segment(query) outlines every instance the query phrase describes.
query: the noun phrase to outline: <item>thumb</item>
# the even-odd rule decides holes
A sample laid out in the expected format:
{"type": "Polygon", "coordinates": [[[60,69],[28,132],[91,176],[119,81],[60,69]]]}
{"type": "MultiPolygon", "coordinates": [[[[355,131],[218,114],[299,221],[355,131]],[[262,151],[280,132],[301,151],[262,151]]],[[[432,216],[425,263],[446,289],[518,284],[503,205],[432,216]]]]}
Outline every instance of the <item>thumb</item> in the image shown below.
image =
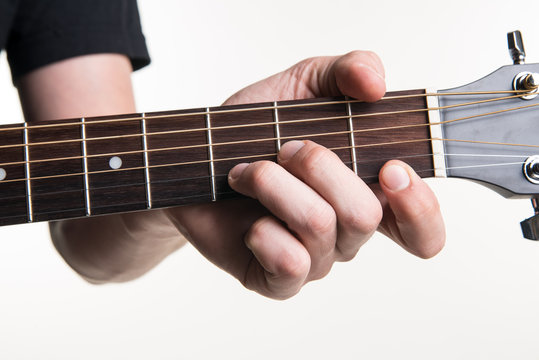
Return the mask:
{"type": "Polygon", "coordinates": [[[415,173],[411,167],[401,161],[393,160],[385,164],[380,173],[380,186],[394,215],[393,224],[397,228],[392,233],[395,241],[412,253],[423,258],[429,258],[435,255],[443,248],[445,241],[445,229],[438,202],[433,192],[423,180],[415,173]]]}
{"type": "Polygon", "coordinates": [[[224,105],[259,102],[274,100],[288,100],[330,96],[346,95],[359,100],[368,101],[375,101],[381,98],[385,92],[384,69],[380,60],[375,53],[367,51],[354,51],[342,56],[328,57],[315,57],[304,60],[284,71],[240,90],[226,101],[224,105]]]}

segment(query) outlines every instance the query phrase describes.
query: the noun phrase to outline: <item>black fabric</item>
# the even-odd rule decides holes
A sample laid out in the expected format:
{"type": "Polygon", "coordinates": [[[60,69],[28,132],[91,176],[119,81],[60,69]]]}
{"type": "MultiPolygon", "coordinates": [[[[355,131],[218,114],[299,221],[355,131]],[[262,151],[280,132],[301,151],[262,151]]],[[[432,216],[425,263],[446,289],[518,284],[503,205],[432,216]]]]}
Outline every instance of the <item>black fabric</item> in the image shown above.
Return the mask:
{"type": "Polygon", "coordinates": [[[136,0],[0,0],[0,50],[5,48],[14,81],[19,77],[39,67],[75,56],[102,53],[116,53],[128,55],[135,70],[149,64],[150,60],[140,22],[136,0]]]}

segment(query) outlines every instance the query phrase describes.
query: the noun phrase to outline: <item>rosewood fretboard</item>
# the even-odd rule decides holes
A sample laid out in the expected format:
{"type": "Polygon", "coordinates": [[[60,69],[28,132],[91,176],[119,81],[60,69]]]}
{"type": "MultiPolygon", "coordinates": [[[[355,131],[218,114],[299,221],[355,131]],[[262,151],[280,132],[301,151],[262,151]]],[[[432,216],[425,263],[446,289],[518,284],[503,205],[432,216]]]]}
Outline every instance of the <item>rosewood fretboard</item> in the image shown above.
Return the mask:
{"type": "Polygon", "coordinates": [[[387,93],[388,99],[373,103],[362,103],[339,98],[256,104],[238,106],[43,122],[0,126],[0,225],[71,218],[166,207],[214,201],[237,196],[227,185],[227,173],[236,163],[263,160],[273,160],[281,144],[291,139],[309,139],[334,150],[345,163],[368,183],[376,182],[379,169],[389,159],[400,158],[407,162],[424,177],[433,176],[429,126],[398,127],[404,125],[424,125],[428,124],[425,96],[390,98],[403,95],[424,94],[423,90],[387,93]]]}

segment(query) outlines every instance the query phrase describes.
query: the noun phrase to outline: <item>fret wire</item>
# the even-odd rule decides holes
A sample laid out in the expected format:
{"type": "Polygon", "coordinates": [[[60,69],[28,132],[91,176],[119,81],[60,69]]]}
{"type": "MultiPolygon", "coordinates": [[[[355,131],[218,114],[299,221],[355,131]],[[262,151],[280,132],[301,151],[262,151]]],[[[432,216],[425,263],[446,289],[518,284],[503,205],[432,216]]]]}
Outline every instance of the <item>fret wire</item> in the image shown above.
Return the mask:
{"type": "Polygon", "coordinates": [[[276,141],[276,146],[277,152],[280,152],[281,148],[280,126],[279,122],[279,118],[277,106],[278,105],[276,101],[272,104],[274,104],[273,115],[274,125],[274,129],[276,141]]]}
{"type": "MultiPolygon", "coordinates": [[[[510,93],[515,94],[520,94],[511,97],[521,97],[525,94],[530,92],[530,90],[495,90],[491,91],[454,92],[450,93],[429,93],[417,94],[399,95],[383,97],[377,101],[383,101],[418,97],[433,96],[452,96],[475,95],[504,94],[510,93]]],[[[334,100],[330,101],[284,105],[279,105],[279,109],[297,108],[311,106],[335,105],[345,103],[345,101],[334,100]]],[[[256,107],[241,109],[224,109],[209,111],[214,114],[235,113],[273,109],[273,106],[267,106],[265,107],[256,107]]],[[[146,118],[147,120],[200,115],[205,115],[208,111],[199,111],[197,112],[179,113],[160,115],[153,115],[146,118]]],[[[113,118],[101,120],[93,120],[87,124],[99,124],[115,122],[130,121],[140,121],[140,116],[128,118],[113,118]]],[[[79,126],[80,122],[69,123],[47,124],[29,126],[30,129],[37,128],[73,126],[79,126]]],[[[13,127],[9,128],[0,128],[0,132],[14,130],[22,130],[22,127],[13,127]]],[[[349,101],[352,103],[360,103],[364,101],[354,99],[349,101]]],[[[310,100],[308,99],[300,99],[303,100],[310,100]]]]}
{"type": "Polygon", "coordinates": [[[145,113],[142,113],[141,126],[143,134],[142,140],[143,148],[143,155],[145,179],[146,194],[147,202],[147,208],[150,209],[152,208],[151,184],[150,182],[149,161],[148,157],[147,134],[146,124],[145,113]]]}
{"type": "MultiPolygon", "coordinates": [[[[205,198],[208,196],[204,194],[202,195],[183,196],[177,197],[171,197],[170,200],[184,200],[192,198],[205,198]]],[[[56,214],[61,213],[66,211],[64,210],[57,210],[53,211],[42,212],[39,214],[43,216],[45,215],[56,214]]],[[[117,205],[122,206],[137,205],[141,202],[132,202],[130,203],[123,203],[117,205]]],[[[218,195],[224,195],[233,194],[238,195],[238,193],[231,191],[224,192],[219,192],[218,195]]],[[[5,216],[0,217],[1,219],[5,219],[16,218],[19,216],[17,215],[11,215],[5,216]]],[[[108,208],[108,206],[105,205],[101,206],[94,206],[94,209],[99,209],[108,208]]],[[[68,211],[72,211],[83,210],[83,208],[75,208],[71,209],[68,209],[68,211]]],[[[65,219],[70,218],[77,218],[76,216],[74,217],[65,217],[65,219]]],[[[108,214],[116,213],[117,212],[112,212],[108,214]]]]}
{"type": "MultiPolygon", "coordinates": [[[[539,106],[539,103],[519,107],[500,110],[488,113],[483,113],[455,119],[447,120],[436,123],[430,123],[394,126],[388,127],[354,130],[354,133],[359,133],[375,131],[392,130],[405,128],[418,127],[446,124],[499,113],[512,111],[526,108],[539,106]]],[[[339,132],[334,132],[291,136],[285,137],[281,137],[281,140],[286,139],[293,139],[309,137],[325,136],[347,134],[349,131],[343,131],[339,132]]],[[[229,142],[217,143],[211,145],[213,146],[220,146],[269,141],[277,140],[275,138],[267,138],[263,139],[253,139],[229,142]]],[[[199,144],[195,145],[176,147],[153,149],[149,149],[148,152],[177,150],[194,148],[207,147],[207,144],[199,144]]],[[[88,157],[99,157],[111,155],[126,154],[131,154],[141,152],[139,151],[128,151],[117,153],[88,155],[88,157]]],[[[77,159],[81,157],[67,157],[63,158],[58,158],[36,160],[32,162],[41,162],[63,160],[77,159]]],[[[22,162],[15,162],[9,163],[0,164],[2,166],[19,164],[22,162]]],[[[519,144],[521,146],[531,146],[533,145],[519,144]]],[[[222,128],[213,128],[217,130],[222,128]]],[[[500,145],[504,145],[502,142],[500,145]]]]}
{"type": "Polygon", "coordinates": [[[82,140],[81,144],[81,148],[83,159],[84,183],[84,196],[85,200],[86,216],[91,216],[91,207],[89,187],[89,182],[88,159],[87,155],[86,132],[85,120],[84,116],[81,120],[81,136],[82,140]]]}
{"type": "MultiPolygon", "coordinates": [[[[195,180],[199,180],[201,181],[210,179],[210,175],[205,175],[203,176],[194,176],[174,179],[162,180],[157,180],[152,183],[157,184],[168,184],[176,182],[188,181],[195,180]]],[[[98,186],[91,188],[95,191],[102,190],[119,189],[123,187],[141,186],[145,184],[142,182],[133,182],[131,183],[122,183],[114,185],[98,186]]],[[[84,192],[84,190],[60,190],[58,191],[51,191],[37,195],[31,195],[35,197],[46,195],[57,195],[73,193],[78,192],[84,192]]],[[[27,196],[23,195],[12,196],[4,197],[0,198],[0,200],[4,201],[22,198],[27,196]]],[[[215,177],[225,177],[228,175],[222,174],[216,174],[215,177]]],[[[99,208],[94,205],[93,204],[92,209],[99,208]]]]}
{"type": "MultiPolygon", "coordinates": [[[[240,109],[228,109],[199,111],[193,112],[146,116],[147,120],[171,118],[204,115],[208,113],[215,114],[237,113],[267,110],[272,110],[274,106],[267,106],[263,107],[255,107],[240,109]]],[[[334,105],[335,104],[343,103],[346,101],[332,100],[330,101],[325,101],[286,105],[279,105],[279,109],[298,108],[312,106],[334,105]]],[[[140,116],[128,118],[116,118],[100,120],[93,120],[87,124],[99,124],[124,121],[140,121],[140,116]]],[[[64,127],[62,126],[79,126],[81,122],[75,122],[71,123],[48,124],[38,125],[33,125],[28,128],[64,127]]],[[[419,96],[425,96],[422,94],[415,94],[413,95],[402,95],[382,98],[378,101],[399,99],[419,96]]],[[[19,127],[15,128],[0,128],[0,132],[12,130],[19,130],[22,128],[19,127]]],[[[518,91],[505,91],[502,93],[514,93],[518,91]]],[[[360,100],[350,100],[353,102],[363,102],[360,100]]],[[[314,98],[312,99],[302,99],[305,100],[317,100],[314,98]]],[[[205,129],[195,129],[198,130],[207,130],[205,129]]]]}
{"type": "MultiPolygon", "coordinates": [[[[366,164],[383,161],[408,159],[422,157],[439,155],[444,157],[455,156],[478,157],[485,157],[516,158],[525,158],[529,156],[529,154],[514,155],[498,154],[445,154],[427,153],[425,154],[401,155],[402,156],[394,157],[372,158],[361,160],[362,165],[366,164]]],[[[176,179],[166,180],[157,180],[152,183],[156,184],[161,184],[193,180],[201,180],[209,179],[209,176],[193,176],[176,179]]],[[[120,188],[124,186],[137,186],[144,185],[144,183],[140,183],[136,183],[122,184],[118,185],[94,187],[93,190],[111,189],[120,188]]],[[[71,190],[63,190],[57,191],[47,192],[47,195],[56,195],[74,192],[71,190]]],[[[25,197],[25,195],[18,195],[16,196],[6,197],[0,198],[0,200],[6,201],[25,197]]],[[[216,178],[229,176],[227,174],[215,174],[216,178]]],[[[343,161],[344,164],[352,164],[352,161],[343,161]]],[[[365,177],[363,174],[361,178],[365,177]]]]}
{"type": "MultiPolygon", "coordinates": [[[[451,156],[481,157],[523,158],[529,156],[529,154],[514,155],[496,154],[462,154],[458,153],[452,154],[445,154],[427,153],[425,154],[420,154],[406,155],[395,157],[371,158],[362,160],[361,163],[365,164],[396,159],[400,160],[405,159],[438,155],[441,155],[446,157],[451,156]]],[[[209,179],[209,176],[195,176],[191,177],[186,177],[177,179],[165,180],[157,180],[152,183],[156,184],[160,184],[193,180],[202,180],[209,179]]],[[[144,185],[144,183],[131,183],[129,184],[124,184],[108,186],[95,187],[92,189],[96,190],[120,188],[124,186],[137,186],[144,185]]],[[[57,195],[65,193],[71,193],[74,191],[68,190],[48,192],[47,195],[57,195]]],[[[16,196],[0,198],[0,200],[8,200],[20,198],[26,196],[16,196]]],[[[215,174],[216,178],[229,176],[227,174],[215,174]]],[[[346,164],[351,164],[351,162],[342,162],[346,164]]],[[[365,175],[361,175],[362,179],[365,175]]]]}
{"type": "Polygon", "coordinates": [[[214,163],[213,150],[212,141],[211,122],[209,108],[206,108],[207,112],[205,116],[206,125],[207,129],[207,141],[208,145],[209,169],[211,177],[210,182],[211,180],[211,193],[212,201],[216,201],[216,191],[214,171],[214,163]]]}
{"type": "MultiPolygon", "coordinates": [[[[406,110],[373,113],[352,115],[353,118],[358,118],[378,116],[404,114],[418,112],[424,112],[454,108],[504,100],[521,97],[521,95],[511,95],[513,96],[495,98],[457,104],[442,106],[435,108],[422,108],[406,110]]],[[[332,117],[314,118],[291,120],[285,122],[288,124],[347,119],[349,116],[334,116],[332,117]]],[[[250,124],[230,125],[213,128],[212,130],[219,130],[274,125],[274,121],[270,122],[250,124]]],[[[196,129],[187,129],[149,133],[148,132],[147,136],[185,133],[201,131],[207,131],[209,128],[198,128],[196,129]]],[[[125,135],[108,136],[95,138],[88,138],[87,141],[94,141],[120,139],[131,137],[139,137],[143,135],[139,134],[129,134],[125,135]]],[[[76,142],[81,141],[76,139],[55,141],[35,143],[31,143],[27,146],[35,146],[51,144],[56,144],[76,142]]],[[[499,112],[522,109],[536,106],[539,104],[532,104],[506,110],[500,110],[499,112]]],[[[18,147],[21,145],[2,145],[0,149],[18,147]]],[[[203,113],[207,115],[213,112],[209,111],[203,113]]],[[[346,102],[334,102],[330,104],[346,102]]],[[[266,107],[271,110],[274,107],[266,107]]],[[[135,119],[140,120],[140,116],[135,119]]],[[[440,124],[447,123],[442,121],[440,124]]],[[[37,127],[33,125],[31,128],[37,127]]],[[[123,119],[126,120],[133,120],[131,119],[123,119]]],[[[217,111],[213,113],[219,113],[217,111]]],[[[93,124],[91,122],[87,124],[93,124]]]]}
{"type": "MultiPolygon", "coordinates": [[[[490,114],[508,111],[509,111],[522,108],[524,107],[516,107],[518,108],[506,109],[490,113],[481,114],[472,116],[473,117],[480,116],[488,115],[490,114]]],[[[513,144],[497,143],[495,144],[503,145],[524,146],[533,147],[537,147],[533,145],[517,144],[513,144]]],[[[52,176],[55,177],[69,176],[73,174],[60,174],[62,175],[52,176]]],[[[447,122],[460,121],[458,120],[467,119],[465,118],[459,118],[461,119],[448,120],[447,122]]],[[[455,140],[447,139],[447,141],[464,141],[471,142],[473,141],[465,140],[455,140]]],[[[524,106],[527,107],[534,106],[539,105],[539,104],[531,104],[533,105],[524,106]]],[[[484,142],[476,142],[479,143],[486,143],[484,142]]],[[[441,140],[446,140],[444,139],[438,139],[441,140]]],[[[381,145],[385,145],[383,144],[378,144],[381,145]]],[[[9,182],[7,181],[2,181],[5,182],[9,182]]],[[[467,117],[467,118],[471,118],[471,117],[467,117]]],[[[311,136],[313,135],[309,135],[307,136],[311,136]]],[[[209,110],[208,113],[209,115],[209,110]]]]}
{"type": "MultiPolygon", "coordinates": [[[[277,136],[272,138],[251,139],[218,143],[213,143],[212,146],[222,146],[254,143],[272,141],[278,140],[277,136]]],[[[331,132],[310,134],[298,135],[292,135],[284,137],[280,137],[281,140],[286,140],[299,139],[307,137],[316,137],[336,135],[349,134],[349,131],[340,131],[338,132],[331,132]]],[[[207,144],[198,144],[194,145],[190,145],[164,148],[148,149],[147,152],[155,152],[166,151],[181,150],[197,148],[206,148],[210,146],[207,144]]],[[[139,150],[135,150],[129,151],[111,153],[107,153],[88,155],[87,158],[102,157],[117,155],[136,154],[142,152],[139,150]]],[[[81,156],[72,156],[74,157],[69,157],[45,159],[31,161],[34,163],[56,161],[79,159],[84,158],[81,156]]],[[[413,125],[402,125],[402,126],[368,129],[355,130],[354,133],[363,132],[386,130],[412,126],[413,125]]],[[[21,164],[26,162],[13,162],[9,163],[0,164],[1,166],[21,164]]],[[[429,124],[416,124],[415,126],[426,126],[429,124]]]]}
{"type": "MultiPolygon", "coordinates": [[[[265,154],[261,154],[245,156],[232,157],[209,160],[202,160],[154,165],[148,166],[151,168],[156,168],[172,166],[179,166],[217,162],[237,160],[242,160],[269,157],[276,157],[278,153],[269,153],[265,154]]],[[[478,144],[494,145],[515,146],[535,148],[539,148],[539,145],[524,144],[506,143],[493,142],[458,139],[436,138],[435,140],[440,141],[473,143],[478,144]]],[[[433,139],[427,138],[422,138],[420,139],[414,139],[391,142],[376,143],[359,145],[354,146],[356,149],[363,148],[367,148],[381,146],[389,146],[394,145],[432,141],[433,139]]],[[[122,169],[103,170],[90,172],[87,174],[94,174],[109,173],[121,171],[131,171],[144,169],[145,166],[122,169]]],[[[84,175],[84,173],[71,173],[69,174],[61,174],[49,176],[45,176],[32,178],[34,180],[57,178],[84,175]]],[[[350,146],[344,146],[340,147],[327,148],[332,151],[339,150],[346,150],[350,148],[350,146]]],[[[25,181],[27,179],[13,179],[0,181],[0,183],[4,183],[21,181],[25,181]]]]}
{"type": "MultiPolygon", "coordinates": [[[[412,158],[440,155],[445,157],[454,156],[479,157],[489,157],[512,158],[524,158],[529,156],[529,154],[514,155],[496,154],[462,154],[458,153],[452,154],[446,154],[426,153],[424,154],[417,154],[394,157],[372,158],[362,160],[361,164],[366,164],[376,162],[393,160],[395,159],[400,160],[412,158]]],[[[193,180],[202,180],[209,179],[211,176],[195,176],[193,177],[189,177],[167,180],[158,180],[154,181],[154,184],[161,184],[193,180]]],[[[94,187],[93,190],[109,189],[120,188],[126,186],[134,186],[145,185],[142,183],[130,183],[128,184],[124,184],[108,186],[94,187]]],[[[68,190],[58,191],[48,192],[47,196],[52,194],[56,195],[64,193],[71,193],[74,191],[68,190]]],[[[20,198],[25,196],[18,195],[18,196],[0,198],[0,200],[7,200],[20,198]]],[[[215,174],[216,178],[229,176],[227,174],[215,174]]],[[[435,170],[435,168],[431,168],[424,171],[435,170]]],[[[345,164],[351,164],[351,162],[342,162],[345,164]]],[[[519,164],[525,163],[522,160],[519,164]]],[[[364,174],[359,177],[364,178],[364,174]]]]}
{"type": "MultiPolygon", "coordinates": [[[[207,180],[211,178],[211,176],[206,175],[202,176],[195,176],[175,179],[161,180],[157,180],[152,183],[157,184],[167,184],[177,182],[187,181],[194,180],[201,180],[199,181],[207,180]]],[[[100,190],[109,189],[118,189],[124,187],[128,187],[145,185],[141,182],[134,182],[132,183],[123,183],[114,185],[100,186],[91,188],[96,191],[100,190]]],[[[77,192],[84,192],[84,190],[62,190],[58,191],[50,191],[42,194],[36,195],[32,195],[33,197],[47,195],[56,195],[67,194],[77,192]]],[[[4,201],[22,198],[27,196],[23,195],[12,196],[4,197],[0,198],[0,200],[4,201]]],[[[216,178],[223,177],[227,177],[227,174],[216,174],[215,176],[216,178]]],[[[96,209],[100,207],[93,205],[91,209],[96,209]]],[[[75,210],[73,209],[67,209],[70,210],[75,210]]]]}
{"type": "MultiPolygon", "coordinates": [[[[191,196],[172,197],[171,200],[183,200],[191,198],[204,197],[206,197],[206,195],[195,195],[191,196]]],[[[241,195],[236,192],[232,191],[226,191],[222,192],[218,192],[217,195],[221,196],[228,195],[234,195],[238,196],[241,195]]],[[[379,174],[376,174],[372,175],[362,175],[361,177],[362,179],[377,178],[379,174]]],[[[414,171],[417,173],[428,172],[435,170],[433,169],[419,169],[414,171]]],[[[51,212],[46,212],[42,213],[42,215],[46,215],[54,213],[58,213],[60,211],[49,211],[51,212]]],[[[1,218],[4,219],[14,218],[17,216],[5,216],[1,218]]],[[[71,210],[81,210],[79,209],[68,209],[71,210]]],[[[218,176],[227,176],[225,175],[215,175],[218,176]]],[[[121,204],[124,205],[126,204],[121,204]]]]}
{"type": "Polygon", "coordinates": [[[25,123],[23,133],[23,140],[25,145],[24,148],[25,170],[25,174],[26,178],[25,180],[26,186],[26,194],[27,210],[28,222],[33,222],[33,209],[32,198],[31,179],[29,150],[28,143],[29,143],[28,128],[27,123],[25,123]]]}
{"type": "Polygon", "coordinates": [[[350,102],[349,101],[346,105],[347,112],[348,118],[349,142],[351,147],[350,152],[352,163],[353,170],[356,175],[358,175],[357,160],[356,156],[355,141],[355,137],[353,124],[352,111],[350,102]]]}
{"type": "MultiPolygon", "coordinates": [[[[525,161],[521,161],[517,162],[509,162],[486,164],[471,165],[454,167],[448,169],[458,169],[482,167],[509,166],[512,165],[521,165],[525,163],[525,161]]],[[[189,178],[157,181],[157,183],[168,183],[196,179],[201,179],[201,180],[209,178],[209,176],[200,176],[198,177],[193,177],[189,178]]],[[[141,183],[132,183],[130,184],[125,184],[110,186],[104,186],[95,189],[106,189],[119,188],[127,186],[141,185],[141,183]]],[[[184,199],[196,197],[206,197],[206,195],[187,195],[189,196],[174,197],[170,199],[184,199]]],[[[412,157],[427,156],[431,156],[434,154],[418,154],[410,156],[401,156],[394,159],[400,159],[412,157]]],[[[433,167],[434,168],[420,169],[414,169],[415,173],[430,172],[437,170],[433,167]]],[[[362,180],[378,177],[378,174],[366,175],[364,174],[360,176],[362,180]]],[[[3,201],[17,199],[23,197],[25,197],[20,195],[6,198],[0,198],[3,201]]],[[[62,193],[72,191],[60,191],[56,192],[49,192],[41,195],[61,194],[62,193]]],[[[389,158],[381,158],[379,159],[366,161],[362,163],[378,161],[389,160],[389,158]]],[[[217,192],[217,195],[232,194],[237,194],[233,191],[227,192],[217,192]]],[[[453,156],[453,155],[474,156],[473,154],[445,154],[453,156]]],[[[227,177],[227,174],[216,174],[215,177],[227,177]]],[[[41,215],[60,212],[58,211],[51,212],[47,212],[41,213],[41,215]]],[[[124,205],[135,204],[136,203],[125,203],[120,205],[124,205]]],[[[68,209],[68,211],[77,210],[81,208],[76,208],[74,209],[68,209]]],[[[343,162],[346,164],[350,164],[350,162],[343,162]]],[[[99,207],[94,207],[94,209],[101,208],[99,207]]],[[[495,155],[487,155],[491,157],[495,155]]],[[[104,208],[108,206],[100,206],[104,208]]],[[[513,156],[505,156],[508,157],[515,157],[513,156]]],[[[136,204],[141,204],[138,201],[136,204]]],[[[506,155],[499,155],[502,157],[506,155]]],[[[10,218],[9,217],[2,217],[4,218],[10,218]]]]}

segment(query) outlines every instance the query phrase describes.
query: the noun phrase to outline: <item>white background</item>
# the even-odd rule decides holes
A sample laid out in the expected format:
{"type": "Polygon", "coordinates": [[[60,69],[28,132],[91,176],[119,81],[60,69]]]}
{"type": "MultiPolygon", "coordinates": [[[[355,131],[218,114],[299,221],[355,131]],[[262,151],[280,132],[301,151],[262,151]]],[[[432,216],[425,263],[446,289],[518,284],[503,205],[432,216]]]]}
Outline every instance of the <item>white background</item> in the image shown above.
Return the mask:
{"type": "MultiPolygon", "coordinates": [[[[521,238],[519,222],[533,213],[528,200],[507,200],[481,186],[460,180],[428,180],[440,199],[448,230],[447,248],[437,257],[428,261],[416,259],[382,236],[375,236],[351,263],[338,264],[326,279],[306,286],[298,296],[284,303],[269,300],[243,289],[238,282],[212,265],[189,246],[168,257],[161,265],[139,280],[123,285],[91,286],[79,279],[63,262],[52,247],[44,223],[0,228],[0,359],[204,359],[351,359],[539,359],[539,244],[521,238]]],[[[250,83],[282,70],[305,57],[343,53],[355,49],[374,49],[385,62],[389,90],[432,87],[449,89],[477,79],[510,62],[506,46],[506,31],[522,29],[529,62],[539,62],[539,1],[321,1],[317,0],[223,1],[140,0],[142,21],[154,63],[133,76],[140,111],[174,109],[220,104],[233,92],[250,83]]],[[[0,62],[1,123],[23,121],[3,53],[0,62]]]]}

